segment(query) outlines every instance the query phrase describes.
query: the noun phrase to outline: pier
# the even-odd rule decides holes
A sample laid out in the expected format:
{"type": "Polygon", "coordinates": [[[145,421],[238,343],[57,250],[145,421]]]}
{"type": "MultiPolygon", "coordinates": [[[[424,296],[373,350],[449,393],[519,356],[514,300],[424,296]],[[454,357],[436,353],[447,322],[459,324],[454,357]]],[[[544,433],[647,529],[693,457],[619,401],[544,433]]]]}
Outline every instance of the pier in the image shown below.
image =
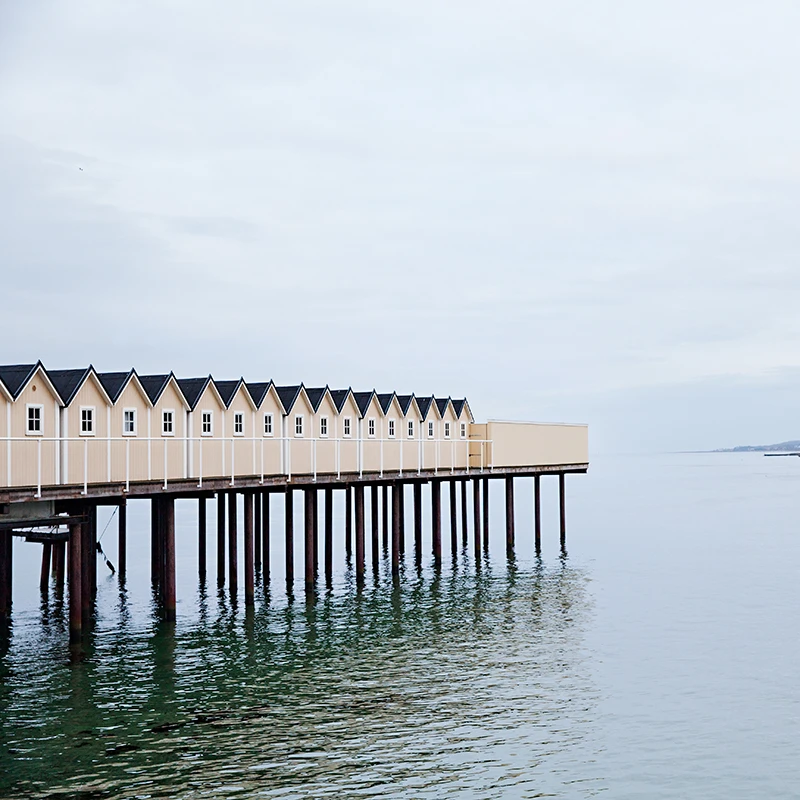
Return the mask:
{"type": "Polygon", "coordinates": [[[341,547],[353,561],[357,589],[363,589],[367,576],[367,536],[375,575],[381,545],[390,557],[392,580],[399,580],[406,547],[406,505],[409,499],[414,563],[420,565],[423,555],[423,486],[429,486],[431,552],[435,569],[443,566],[443,538],[450,553],[470,547],[477,569],[489,548],[489,481],[504,482],[506,551],[512,558],[516,541],[515,485],[521,480],[533,480],[533,526],[536,552],[542,550],[541,479],[558,482],[560,547],[566,544],[566,475],[588,471],[587,426],[493,421],[476,423],[466,399],[337,390],[200,378],[178,379],[173,375],[140,376],[135,372],[97,374],[93,369],[48,371],[40,364],[0,368],[0,420],[0,622],[11,619],[14,540],[42,547],[40,590],[68,588],[70,641],[77,646],[93,620],[99,554],[96,510],[101,506],[117,507],[118,575],[125,580],[128,546],[150,547],[152,583],[163,619],[176,620],[175,500],[197,500],[198,579],[207,580],[208,513],[216,515],[216,582],[237,598],[241,580],[246,608],[256,603],[256,573],[269,585],[273,537],[284,536],[287,594],[295,591],[295,546],[302,551],[302,587],[311,601],[322,586],[331,586],[334,548],[341,547]],[[127,503],[150,502],[150,539],[127,536],[127,503]],[[344,493],[344,529],[334,530],[333,502],[336,492],[344,493]],[[276,495],[283,501],[283,531],[271,529],[276,495]],[[295,531],[295,504],[303,510],[303,531],[295,531]],[[450,518],[442,520],[442,493],[447,497],[450,518]],[[238,553],[238,530],[243,531],[244,553],[238,553]]]}

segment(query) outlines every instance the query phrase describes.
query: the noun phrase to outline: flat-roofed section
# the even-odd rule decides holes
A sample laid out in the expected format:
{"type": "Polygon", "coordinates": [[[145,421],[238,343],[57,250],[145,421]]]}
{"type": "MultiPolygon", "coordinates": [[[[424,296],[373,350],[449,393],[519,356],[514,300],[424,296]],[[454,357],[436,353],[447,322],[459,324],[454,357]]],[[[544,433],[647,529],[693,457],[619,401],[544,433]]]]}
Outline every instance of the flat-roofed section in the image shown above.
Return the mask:
{"type": "Polygon", "coordinates": [[[470,467],[480,468],[482,458],[483,465],[495,468],[537,466],[554,466],[572,464],[588,464],[588,426],[584,424],[563,424],[497,421],[490,421],[484,425],[471,425],[471,437],[488,441],[485,445],[471,444],[470,467]]]}

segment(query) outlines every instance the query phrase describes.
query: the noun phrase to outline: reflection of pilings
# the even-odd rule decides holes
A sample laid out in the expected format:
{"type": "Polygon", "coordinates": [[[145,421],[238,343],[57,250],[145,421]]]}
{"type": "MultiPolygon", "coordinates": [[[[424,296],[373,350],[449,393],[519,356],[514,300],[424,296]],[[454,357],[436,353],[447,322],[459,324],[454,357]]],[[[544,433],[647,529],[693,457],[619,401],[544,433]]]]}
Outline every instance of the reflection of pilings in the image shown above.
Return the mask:
{"type": "Polygon", "coordinates": [[[540,484],[540,477],[538,474],[534,476],[534,519],[535,541],[535,550],[538,555],[541,551],[541,507],[540,484]]]}
{"type": "Polygon", "coordinates": [[[352,497],[353,492],[350,485],[346,485],[344,490],[345,492],[345,552],[348,559],[352,556],[352,524],[353,520],[352,497]]]}
{"type": "Polygon", "coordinates": [[[261,493],[262,511],[261,521],[262,521],[261,535],[262,541],[262,570],[263,582],[265,586],[269,583],[270,577],[270,493],[266,491],[261,493]]]}
{"type": "Polygon", "coordinates": [[[13,564],[13,553],[12,534],[10,530],[0,531],[0,621],[4,621],[10,618],[11,614],[12,598],[13,564]]]}
{"type": "Polygon", "coordinates": [[[287,488],[285,492],[285,567],[287,590],[291,595],[294,579],[294,562],[293,511],[293,492],[291,488],[287,488]]]}
{"type": "Polygon", "coordinates": [[[422,483],[416,480],[413,484],[414,529],[415,559],[417,565],[421,564],[422,554],[422,483]]]}
{"type": "Polygon", "coordinates": [[[175,503],[174,496],[167,496],[161,499],[161,511],[160,515],[162,526],[162,539],[164,547],[164,566],[163,589],[164,618],[168,621],[174,621],[176,617],[176,570],[175,547],[175,503]]]}
{"type": "Polygon", "coordinates": [[[566,507],[565,484],[565,473],[559,473],[559,489],[560,511],[560,536],[562,550],[566,544],[566,507]]]}
{"type": "Polygon", "coordinates": [[[452,479],[448,481],[449,485],[449,499],[450,521],[450,533],[451,555],[454,559],[457,556],[458,548],[457,515],[456,496],[456,481],[452,479]]]}
{"type": "Polygon", "coordinates": [[[254,502],[257,496],[253,491],[243,493],[244,507],[244,539],[245,561],[245,607],[254,606],[255,600],[255,593],[254,589],[255,583],[254,544],[254,502]]]}
{"type": "Polygon", "coordinates": [[[118,557],[117,555],[119,577],[124,580],[127,568],[127,500],[123,499],[118,508],[118,557]]]}
{"type": "Polygon", "coordinates": [[[432,545],[434,560],[434,564],[437,569],[441,567],[442,552],[441,531],[441,479],[432,479],[430,484],[431,488],[432,531],[432,545]]]}
{"type": "Polygon", "coordinates": [[[228,530],[229,590],[232,598],[236,598],[238,591],[238,517],[237,496],[236,492],[230,492],[228,499],[228,530]]]}
{"type": "Polygon", "coordinates": [[[357,586],[363,586],[364,578],[364,560],[365,552],[364,529],[364,485],[360,483],[355,485],[355,538],[356,570],[357,586]]]}
{"type": "Polygon", "coordinates": [[[468,513],[467,490],[467,478],[460,480],[460,486],[461,490],[460,494],[461,500],[461,515],[462,537],[462,547],[465,548],[468,546],[468,513]]]}
{"type": "Polygon", "coordinates": [[[81,551],[82,539],[82,525],[73,523],[69,527],[70,536],[69,541],[69,619],[70,639],[71,643],[79,642],[81,638],[82,626],[82,588],[81,584],[82,570],[82,555],[81,551]]]}
{"type": "Polygon", "coordinates": [[[514,507],[514,480],[512,476],[505,477],[506,513],[506,550],[509,555],[513,553],[515,544],[514,507]]]}
{"type": "Polygon", "coordinates": [[[379,568],[379,549],[380,545],[379,536],[379,524],[380,520],[379,513],[379,487],[376,483],[371,486],[371,549],[373,572],[377,575],[379,568]]]}
{"type": "Polygon", "coordinates": [[[476,563],[479,561],[481,552],[481,514],[480,491],[480,478],[473,478],[472,482],[473,500],[473,524],[474,554],[476,563]]]}
{"type": "Polygon", "coordinates": [[[392,483],[392,525],[391,548],[391,570],[394,577],[399,576],[400,549],[401,531],[400,509],[399,496],[403,489],[403,485],[399,482],[392,483]]]}
{"type": "Polygon", "coordinates": [[[216,494],[217,522],[217,582],[219,587],[223,587],[225,583],[225,549],[226,505],[226,494],[221,491],[216,494]]]}
{"type": "Polygon", "coordinates": [[[332,584],[333,560],[333,491],[331,487],[326,487],[324,494],[325,509],[324,526],[324,536],[325,540],[324,549],[325,571],[326,586],[330,588],[332,584]]]}
{"type": "Polygon", "coordinates": [[[205,581],[206,576],[207,516],[207,506],[205,497],[198,498],[198,575],[201,582],[205,581]]]}
{"type": "Polygon", "coordinates": [[[52,544],[46,541],[42,546],[42,556],[40,576],[40,592],[47,593],[49,588],[50,570],[52,544]]]}

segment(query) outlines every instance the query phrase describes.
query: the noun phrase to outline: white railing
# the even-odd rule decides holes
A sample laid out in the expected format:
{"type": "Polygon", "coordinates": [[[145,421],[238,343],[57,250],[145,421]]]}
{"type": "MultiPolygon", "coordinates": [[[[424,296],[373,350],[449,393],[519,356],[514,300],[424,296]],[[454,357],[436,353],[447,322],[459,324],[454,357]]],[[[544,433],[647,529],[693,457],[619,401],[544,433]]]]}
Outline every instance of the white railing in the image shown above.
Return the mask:
{"type": "Polygon", "coordinates": [[[409,475],[426,471],[455,473],[456,468],[468,472],[492,469],[490,439],[430,439],[315,437],[99,437],[32,437],[0,437],[0,487],[9,488],[35,486],[37,498],[46,486],[79,485],[85,495],[89,485],[101,483],[122,484],[127,492],[131,483],[158,480],[166,489],[170,482],[196,480],[198,488],[203,488],[204,481],[224,479],[235,487],[237,478],[258,478],[262,484],[266,477],[308,475],[316,481],[319,473],[340,477],[342,473],[409,475]]]}

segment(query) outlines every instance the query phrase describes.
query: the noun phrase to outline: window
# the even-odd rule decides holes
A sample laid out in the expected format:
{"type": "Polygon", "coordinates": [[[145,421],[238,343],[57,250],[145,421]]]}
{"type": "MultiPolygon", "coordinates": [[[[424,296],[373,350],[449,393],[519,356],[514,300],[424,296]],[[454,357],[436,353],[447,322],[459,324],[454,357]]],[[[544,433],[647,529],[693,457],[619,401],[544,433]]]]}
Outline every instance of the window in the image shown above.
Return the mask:
{"type": "Polygon", "coordinates": [[[320,417],[320,437],[328,437],[328,417],[320,417]]]}
{"type": "Polygon", "coordinates": [[[264,416],[264,436],[273,436],[273,413],[266,413],[264,416]]]}
{"type": "Polygon", "coordinates": [[[409,420],[407,425],[408,427],[408,438],[414,438],[414,422],[413,420],[409,420]]]}
{"type": "Polygon", "coordinates": [[[433,439],[434,435],[434,424],[431,420],[431,422],[428,422],[428,437],[433,439]]]}
{"type": "Polygon", "coordinates": [[[244,412],[234,412],[234,435],[241,436],[244,434],[244,412]]]}
{"type": "Polygon", "coordinates": [[[30,435],[42,435],[42,429],[43,405],[27,405],[27,433],[30,435]]]}
{"type": "Polygon", "coordinates": [[[450,422],[445,422],[444,425],[444,437],[446,438],[450,438],[450,422]]]}
{"type": "Polygon", "coordinates": [[[123,429],[122,431],[123,435],[135,435],[137,432],[137,426],[136,409],[128,408],[123,410],[123,429]]]}
{"type": "Polygon", "coordinates": [[[466,438],[466,423],[461,422],[463,423],[460,423],[460,435],[461,439],[466,438]]]}
{"type": "Polygon", "coordinates": [[[368,436],[374,438],[375,434],[375,419],[371,417],[368,421],[368,436]]]}
{"type": "Polygon", "coordinates": [[[303,416],[298,414],[295,418],[295,436],[299,437],[303,436],[303,416]]]}
{"type": "Polygon", "coordinates": [[[213,412],[209,410],[203,410],[201,418],[201,435],[205,436],[209,436],[213,435],[213,412]]]}
{"type": "Polygon", "coordinates": [[[346,416],[343,420],[343,437],[351,437],[351,418],[346,416]]]}
{"type": "Polygon", "coordinates": [[[174,410],[163,410],[162,415],[162,436],[174,436],[174,410]]]}
{"type": "Polygon", "coordinates": [[[94,435],[95,432],[94,427],[94,407],[80,407],[80,435],[94,435]]]}
{"type": "Polygon", "coordinates": [[[391,439],[395,437],[395,420],[391,419],[388,422],[388,435],[391,439]]]}

